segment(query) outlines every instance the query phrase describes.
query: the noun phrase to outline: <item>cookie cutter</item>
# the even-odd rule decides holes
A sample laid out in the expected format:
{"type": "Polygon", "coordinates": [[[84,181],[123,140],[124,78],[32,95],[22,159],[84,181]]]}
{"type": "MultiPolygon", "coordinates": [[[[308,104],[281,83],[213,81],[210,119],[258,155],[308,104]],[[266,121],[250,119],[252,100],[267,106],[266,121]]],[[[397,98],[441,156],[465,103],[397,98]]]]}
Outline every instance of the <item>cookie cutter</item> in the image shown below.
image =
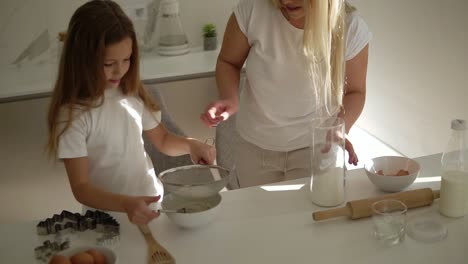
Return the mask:
{"type": "Polygon", "coordinates": [[[119,233],[115,232],[107,232],[109,233],[104,233],[102,236],[97,239],[97,243],[99,246],[112,247],[115,245],[120,241],[120,237],[119,233]]]}
{"type": "Polygon", "coordinates": [[[34,252],[36,259],[46,262],[47,262],[49,258],[53,255],[58,252],[66,249],[69,248],[70,244],[69,240],[60,243],[60,242],[55,241],[45,240],[42,245],[35,248],[34,252]]]}
{"type": "Polygon", "coordinates": [[[97,244],[100,245],[112,246],[120,241],[120,225],[112,216],[107,213],[97,210],[95,211],[87,210],[84,215],[63,210],[60,214],[55,214],[51,217],[39,222],[36,227],[38,236],[55,235],[55,241],[48,240],[44,241],[42,245],[35,248],[34,250],[36,259],[46,262],[52,255],[69,247],[71,241],[67,238],[62,242],[62,237],[66,234],[77,232],[83,232],[87,230],[93,230],[102,235],[97,239],[97,244]]]}
{"type": "Polygon", "coordinates": [[[95,211],[87,210],[84,216],[78,213],[74,213],[64,210],[59,214],[55,214],[51,217],[39,222],[37,225],[37,234],[41,236],[71,231],[71,232],[76,231],[95,230],[100,233],[113,232],[119,233],[120,229],[120,225],[113,217],[106,213],[101,211],[95,211]]]}

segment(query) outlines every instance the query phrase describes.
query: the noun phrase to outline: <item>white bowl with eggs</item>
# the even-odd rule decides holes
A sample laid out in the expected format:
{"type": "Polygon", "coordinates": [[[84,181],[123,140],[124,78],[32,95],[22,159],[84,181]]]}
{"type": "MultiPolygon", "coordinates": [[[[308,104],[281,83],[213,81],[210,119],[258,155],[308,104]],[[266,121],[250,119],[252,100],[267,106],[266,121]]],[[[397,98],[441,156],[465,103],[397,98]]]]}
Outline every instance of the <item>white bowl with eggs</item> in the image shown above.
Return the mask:
{"type": "Polygon", "coordinates": [[[398,192],[403,190],[413,183],[419,174],[421,167],[415,160],[406,157],[396,156],[382,156],[371,159],[365,163],[364,169],[370,181],[381,190],[387,192],[398,192]]]}
{"type": "Polygon", "coordinates": [[[220,194],[218,194],[200,199],[190,199],[171,194],[164,196],[161,206],[166,210],[179,210],[179,212],[164,212],[173,223],[182,228],[197,228],[208,224],[214,221],[219,210],[222,198],[220,194]],[[185,209],[185,212],[180,212],[181,209],[185,209]]]}
{"type": "Polygon", "coordinates": [[[90,263],[99,264],[117,264],[117,257],[115,253],[112,249],[106,247],[98,246],[78,246],[76,247],[72,247],[63,251],[57,253],[58,257],[54,256],[49,263],[56,264],[86,264],[90,263]],[[65,259],[59,257],[61,256],[67,257],[65,259]]]}

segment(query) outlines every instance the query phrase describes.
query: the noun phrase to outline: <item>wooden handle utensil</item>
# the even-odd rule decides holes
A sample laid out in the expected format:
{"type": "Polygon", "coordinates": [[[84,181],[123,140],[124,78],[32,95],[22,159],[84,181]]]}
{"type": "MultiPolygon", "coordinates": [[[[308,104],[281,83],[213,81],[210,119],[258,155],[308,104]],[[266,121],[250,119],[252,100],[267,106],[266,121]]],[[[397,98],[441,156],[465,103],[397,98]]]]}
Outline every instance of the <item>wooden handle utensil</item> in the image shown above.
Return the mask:
{"type": "Polygon", "coordinates": [[[143,235],[147,243],[148,247],[149,256],[148,261],[149,264],[174,264],[176,263],[174,257],[161,245],[160,245],[154,237],[150,229],[147,225],[139,225],[138,227],[143,235]]]}
{"type": "Polygon", "coordinates": [[[372,198],[350,201],[346,203],[346,206],[332,209],[314,212],[312,216],[315,221],[319,221],[337,217],[347,216],[353,220],[372,216],[372,211],[371,206],[374,202],[386,199],[393,199],[401,201],[406,205],[408,209],[431,205],[434,200],[440,197],[439,190],[434,190],[428,188],[414,190],[396,193],[384,195],[372,198]]]}

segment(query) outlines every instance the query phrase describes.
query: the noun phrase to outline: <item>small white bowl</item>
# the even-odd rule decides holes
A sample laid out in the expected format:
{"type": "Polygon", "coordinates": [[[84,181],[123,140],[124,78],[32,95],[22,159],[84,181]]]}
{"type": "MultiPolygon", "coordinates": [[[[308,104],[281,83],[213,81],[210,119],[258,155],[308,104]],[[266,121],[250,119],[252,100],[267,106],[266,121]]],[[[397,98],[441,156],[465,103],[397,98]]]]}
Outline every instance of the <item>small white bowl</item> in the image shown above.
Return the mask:
{"type": "Polygon", "coordinates": [[[371,182],[381,190],[387,192],[398,192],[406,188],[414,182],[418,175],[420,170],[420,165],[415,161],[409,158],[398,156],[383,156],[381,157],[377,157],[370,160],[365,164],[364,168],[367,175],[371,182]],[[399,176],[395,176],[399,170],[403,170],[408,171],[409,175],[399,176]],[[378,171],[382,170],[384,175],[379,175],[378,171]]]}
{"type": "Polygon", "coordinates": [[[166,212],[166,214],[172,222],[179,226],[183,228],[195,228],[206,225],[212,222],[215,218],[219,209],[221,201],[221,195],[217,194],[213,196],[201,199],[190,199],[184,198],[170,194],[164,196],[164,198],[161,205],[163,209],[170,210],[177,210],[185,207],[188,211],[184,213],[166,212]]]}
{"type": "Polygon", "coordinates": [[[105,256],[107,264],[117,264],[117,256],[113,250],[109,248],[100,246],[78,246],[76,247],[72,247],[63,251],[57,253],[57,255],[61,255],[63,256],[70,257],[69,258],[78,253],[83,252],[84,252],[91,249],[95,249],[99,251],[105,256]]]}

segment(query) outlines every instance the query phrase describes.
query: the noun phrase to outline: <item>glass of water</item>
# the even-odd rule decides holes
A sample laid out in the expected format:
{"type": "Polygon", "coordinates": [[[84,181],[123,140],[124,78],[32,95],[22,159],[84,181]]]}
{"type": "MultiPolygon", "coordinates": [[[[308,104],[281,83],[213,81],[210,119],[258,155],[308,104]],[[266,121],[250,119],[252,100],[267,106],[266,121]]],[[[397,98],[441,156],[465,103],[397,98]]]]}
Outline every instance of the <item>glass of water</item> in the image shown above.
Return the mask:
{"type": "Polygon", "coordinates": [[[372,204],[371,208],[373,213],[372,217],[374,225],[374,234],[377,239],[383,242],[388,245],[394,245],[399,243],[403,241],[405,236],[406,230],[406,222],[407,206],[402,202],[398,200],[387,199],[378,201],[372,204]]]}

